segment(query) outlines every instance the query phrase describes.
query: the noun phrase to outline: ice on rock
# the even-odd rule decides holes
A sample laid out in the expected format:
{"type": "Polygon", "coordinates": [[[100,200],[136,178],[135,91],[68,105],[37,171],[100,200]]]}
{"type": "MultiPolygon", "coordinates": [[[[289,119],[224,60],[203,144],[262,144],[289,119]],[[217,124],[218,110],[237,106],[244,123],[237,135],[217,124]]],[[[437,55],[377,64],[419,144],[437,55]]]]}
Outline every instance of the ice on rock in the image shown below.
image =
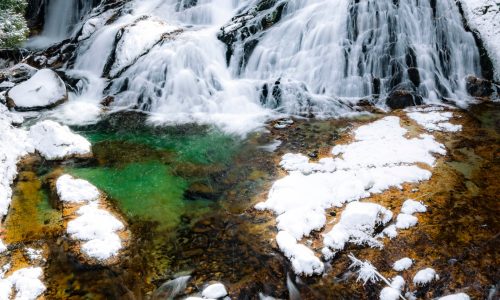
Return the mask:
{"type": "Polygon", "coordinates": [[[9,277],[0,279],[0,299],[10,299],[14,287],[15,295],[14,299],[25,300],[34,300],[44,293],[44,291],[47,289],[40,279],[43,274],[42,268],[38,267],[29,267],[22,269],[18,270],[13,273],[9,277]]]}
{"type": "Polygon", "coordinates": [[[56,186],[57,192],[59,197],[61,201],[71,203],[80,203],[98,200],[100,195],[98,189],[87,181],[82,179],[76,179],[69,175],[66,174],[61,176],[57,179],[56,186]]]}
{"type": "Polygon", "coordinates": [[[66,126],[61,125],[58,123],[50,120],[46,120],[36,124],[29,129],[29,136],[36,150],[48,160],[62,159],[70,156],[79,155],[87,155],[91,153],[91,144],[83,137],[74,133],[66,126]]]}
{"type": "Polygon", "coordinates": [[[411,199],[407,199],[403,204],[401,209],[401,213],[412,215],[415,213],[423,213],[427,211],[427,207],[421,202],[416,201],[411,199]]]}
{"type": "Polygon", "coordinates": [[[416,226],[418,222],[418,218],[412,215],[402,213],[397,216],[396,224],[396,228],[401,229],[407,229],[416,226]]]}
{"type": "Polygon", "coordinates": [[[462,125],[455,125],[448,122],[453,116],[452,112],[431,111],[429,112],[411,112],[407,113],[408,117],[416,122],[427,130],[430,131],[457,132],[462,130],[462,125]]]}
{"type": "Polygon", "coordinates": [[[469,300],[471,299],[467,294],[463,293],[458,293],[456,294],[449,295],[442,297],[438,298],[438,300],[469,300]]]}
{"type": "Polygon", "coordinates": [[[85,241],[82,245],[82,252],[93,258],[101,260],[105,260],[117,254],[122,247],[121,240],[117,232],[124,229],[124,225],[115,217],[110,212],[98,208],[98,203],[94,202],[93,203],[83,206],[77,211],[78,217],[68,223],[67,230],[68,234],[74,239],[85,241]]]}
{"type": "Polygon", "coordinates": [[[228,294],[224,285],[220,283],[216,283],[208,286],[202,291],[202,296],[205,298],[216,299],[221,298],[227,295],[228,294]]]}
{"type": "Polygon", "coordinates": [[[417,272],[413,279],[413,283],[418,286],[422,286],[427,284],[439,278],[434,269],[430,268],[426,268],[417,272]]]}
{"type": "Polygon", "coordinates": [[[348,204],[343,212],[339,222],[333,227],[331,231],[324,235],[324,245],[336,251],[342,250],[348,242],[360,245],[365,244],[374,247],[380,247],[381,245],[379,241],[374,238],[374,234],[376,227],[387,224],[392,218],[392,212],[378,204],[373,203],[357,202],[357,201],[348,204]]]}
{"type": "Polygon", "coordinates": [[[35,75],[28,80],[15,86],[7,93],[7,97],[13,101],[17,110],[37,110],[45,108],[49,108],[61,103],[67,99],[67,91],[64,83],[58,75],[53,71],[49,69],[43,69],[38,71],[35,75]]]}
{"type": "Polygon", "coordinates": [[[324,265],[311,249],[302,244],[297,243],[297,240],[286,231],[280,231],[277,235],[276,240],[278,245],[280,249],[291,262],[295,273],[298,274],[310,275],[317,274],[321,274],[324,269],[324,265]]]}
{"type": "Polygon", "coordinates": [[[412,259],[406,257],[397,261],[393,264],[393,268],[394,270],[399,272],[402,271],[409,269],[412,265],[413,263],[412,259]]]}

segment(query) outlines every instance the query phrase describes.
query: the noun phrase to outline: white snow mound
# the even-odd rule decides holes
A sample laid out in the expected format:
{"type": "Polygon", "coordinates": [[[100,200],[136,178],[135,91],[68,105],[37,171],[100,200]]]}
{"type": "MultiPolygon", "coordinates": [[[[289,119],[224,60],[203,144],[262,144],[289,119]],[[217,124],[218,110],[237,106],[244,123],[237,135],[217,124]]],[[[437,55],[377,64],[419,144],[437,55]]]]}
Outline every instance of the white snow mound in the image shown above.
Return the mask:
{"type": "Polygon", "coordinates": [[[0,104],[0,217],[6,215],[11,201],[12,192],[11,186],[17,174],[17,164],[22,157],[30,153],[34,152],[34,149],[26,131],[12,126],[12,124],[15,120],[14,114],[10,113],[4,105],[0,104]]]}
{"type": "Polygon", "coordinates": [[[439,278],[434,269],[430,268],[426,268],[417,272],[413,279],[413,283],[418,286],[422,286],[427,284],[439,278]]]}
{"type": "Polygon", "coordinates": [[[202,291],[202,296],[205,298],[215,299],[224,297],[228,294],[225,287],[222,283],[216,283],[208,286],[202,291]]]}
{"type": "Polygon", "coordinates": [[[380,247],[383,245],[374,237],[374,233],[377,226],[384,225],[391,221],[392,217],[392,212],[389,210],[378,204],[373,203],[357,202],[357,201],[348,204],[343,212],[339,222],[333,227],[331,231],[324,235],[324,245],[336,251],[342,250],[348,242],[360,245],[365,244],[374,247],[380,247]]]}
{"type": "Polygon", "coordinates": [[[124,225],[110,213],[102,209],[98,209],[98,203],[94,202],[93,203],[83,206],[77,211],[78,217],[68,223],[67,230],[68,234],[74,239],[85,241],[82,245],[82,252],[93,258],[101,260],[105,260],[117,254],[122,247],[121,240],[117,233],[124,229],[124,225]]]}
{"type": "Polygon", "coordinates": [[[406,257],[399,260],[394,263],[393,268],[396,271],[403,271],[408,269],[412,266],[413,262],[411,258],[406,257]]]}
{"type": "Polygon", "coordinates": [[[59,197],[61,201],[71,203],[80,203],[98,200],[100,195],[98,189],[87,181],[82,179],[76,179],[69,175],[66,174],[61,176],[57,179],[56,186],[57,192],[59,197]]]}
{"type": "Polygon", "coordinates": [[[458,293],[456,294],[449,295],[442,297],[438,298],[438,300],[469,300],[471,299],[467,294],[463,293],[458,293]]]}
{"type": "Polygon", "coordinates": [[[34,300],[44,293],[44,291],[47,289],[40,279],[43,274],[42,268],[38,267],[30,267],[22,269],[16,271],[11,275],[9,277],[0,279],[0,299],[11,299],[11,297],[13,287],[15,291],[15,295],[14,299],[19,300],[34,300]]]}

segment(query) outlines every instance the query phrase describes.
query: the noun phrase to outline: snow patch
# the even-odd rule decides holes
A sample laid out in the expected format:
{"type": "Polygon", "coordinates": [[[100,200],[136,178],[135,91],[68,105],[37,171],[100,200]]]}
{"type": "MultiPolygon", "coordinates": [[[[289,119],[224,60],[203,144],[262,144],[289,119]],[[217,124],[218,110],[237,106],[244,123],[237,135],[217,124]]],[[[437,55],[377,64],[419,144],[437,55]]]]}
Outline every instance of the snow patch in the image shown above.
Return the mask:
{"type": "Polygon", "coordinates": [[[214,299],[221,298],[227,295],[228,294],[224,285],[220,283],[216,283],[208,286],[202,291],[202,296],[205,298],[209,298],[214,299]]]}
{"type": "Polygon", "coordinates": [[[439,279],[439,277],[436,273],[434,269],[430,268],[426,268],[417,272],[413,279],[413,283],[418,286],[422,286],[427,284],[435,280],[439,279]]]}
{"type": "Polygon", "coordinates": [[[62,159],[74,155],[87,155],[91,153],[91,144],[83,137],[74,133],[66,126],[61,125],[58,123],[50,120],[46,120],[36,124],[30,128],[29,135],[36,150],[48,160],[62,159]]]}
{"type": "Polygon", "coordinates": [[[43,274],[42,268],[38,267],[29,267],[15,271],[10,277],[0,279],[0,299],[10,299],[12,293],[12,289],[15,288],[15,295],[14,299],[25,300],[34,300],[38,298],[47,289],[40,279],[43,274]]]}
{"type": "Polygon", "coordinates": [[[380,295],[380,300],[395,300],[399,299],[403,288],[405,284],[405,280],[401,276],[397,276],[392,279],[390,286],[384,287],[381,292],[380,295]]]}
{"type": "Polygon", "coordinates": [[[442,297],[438,298],[438,300],[469,300],[471,299],[467,294],[463,293],[458,293],[456,294],[449,295],[442,297]]]}
{"type": "Polygon", "coordinates": [[[395,223],[396,228],[401,229],[408,229],[417,225],[418,221],[418,218],[412,215],[402,213],[397,216],[396,225],[395,223]]]}
{"type": "Polygon", "coordinates": [[[83,206],[77,211],[78,217],[68,223],[67,230],[68,234],[74,239],[85,241],[82,245],[82,252],[93,258],[101,260],[105,260],[117,254],[122,247],[121,240],[117,233],[124,229],[124,225],[109,212],[98,208],[98,202],[93,203],[83,206]]]}
{"type": "Polygon", "coordinates": [[[323,272],[324,268],[323,264],[318,257],[316,257],[313,251],[304,245],[297,243],[296,239],[286,231],[281,231],[277,234],[276,239],[277,243],[280,249],[291,262],[295,273],[308,275],[319,274],[323,272]]]}
{"type": "Polygon", "coordinates": [[[427,207],[421,202],[418,202],[414,200],[410,199],[407,199],[403,204],[401,209],[401,213],[407,214],[411,215],[415,213],[423,213],[427,211],[427,207]]]}
{"type": "Polygon", "coordinates": [[[98,200],[100,195],[98,189],[87,181],[80,179],[76,179],[71,176],[66,174],[61,176],[57,179],[56,186],[57,192],[59,197],[61,201],[71,203],[80,203],[98,200]]]}
{"type": "Polygon", "coordinates": [[[12,124],[15,120],[14,115],[8,111],[4,105],[0,104],[0,216],[6,215],[11,201],[12,193],[11,186],[17,174],[17,164],[22,157],[35,151],[29,139],[26,131],[12,126],[12,124]]]}
{"type": "Polygon", "coordinates": [[[382,247],[382,245],[377,239],[373,237],[376,227],[388,223],[392,218],[392,212],[380,205],[373,203],[353,202],[348,204],[342,214],[340,221],[335,225],[331,231],[324,235],[324,245],[336,251],[343,250],[348,242],[360,245],[368,245],[372,247],[382,247]]]}
{"type": "Polygon", "coordinates": [[[396,271],[403,271],[408,269],[412,266],[413,262],[411,258],[406,257],[396,261],[393,265],[393,269],[396,271]]]}
{"type": "Polygon", "coordinates": [[[407,113],[408,117],[416,122],[427,130],[430,131],[457,132],[462,130],[462,125],[456,125],[449,123],[449,120],[454,117],[452,112],[431,111],[426,113],[420,112],[411,112],[407,113]]]}
{"type": "MultiPolygon", "coordinates": [[[[256,205],[256,208],[262,210],[267,209],[277,213],[277,225],[281,239],[288,241],[280,249],[288,252],[287,256],[299,265],[297,255],[304,254],[306,261],[313,261],[314,252],[302,250],[307,246],[299,247],[297,241],[308,235],[313,231],[322,229],[326,221],[325,210],[335,207],[341,207],[346,203],[366,198],[373,194],[382,192],[392,187],[401,188],[403,183],[414,183],[429,179],[432,175],[430,171],[420,168],[416,164],[420,162],[433,166],[436,159],[433,154],[446,154],[445,146],[435,141],[433,136],[426,134],[410,139],[406,138],[407,130],[400,126],[400,118],[391,116],[360,127],[354,131],[355,141],[350,144],[335,146],[332,151],[334,157],[324,158],[315,163],[309,162],[309,158],[301,154],[286,154],[279,165],[290,173],[289,175],[275,182],[270,190],[267,200],[256,205]],[[293,242],[287,238],[295,238],[293,242]]],[[[380,247],[382,245],[373,236],[375,226],[389,222],[393,213],[376,204],[353,203],[352,207],[360,206],[362,211],[346,210],[341,217],[346,219],[334,227],[331,232],[325,235],[325,248],[321,251],[327,259],[335,254],[327,248],[339,251],[348,242],[380,247]],[[351,220],[357,220],[356,214],[367,223],[357,223],[351,220]]],[[[387,228],[384,234],[392,238],[397,236],[396,226],[387,228]]],[[[312,269],[318,271],[324,267],[312,269]]],[[[296,270],[304,270],[300,266],[296,270]]]]}

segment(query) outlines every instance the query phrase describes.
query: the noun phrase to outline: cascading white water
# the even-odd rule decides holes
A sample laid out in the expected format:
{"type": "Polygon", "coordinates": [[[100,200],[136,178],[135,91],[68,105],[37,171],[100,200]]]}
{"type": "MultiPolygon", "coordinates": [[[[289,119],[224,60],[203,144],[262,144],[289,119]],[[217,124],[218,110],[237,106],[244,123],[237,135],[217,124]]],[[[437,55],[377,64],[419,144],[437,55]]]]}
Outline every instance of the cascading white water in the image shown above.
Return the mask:
{"type": "Polygon", "coordinates": [[[427,101],[438,101],[440,97],[453,98],[461,104],[467,102],[465,87],[465,77],[470,74],[479,74],[479,55],[472,35],[464,30],[456,4],[451,0],[436,1],[434,11],[429,0],[368,0],[360,1],[340,0],[336,1],[324,0],[292,0],[287,3],[282,21],[267,31],[254,50],[242,72],[245,77],[260,79],[277,78],[291,79],[304,83],[313,93],[355,99],[371,96],[374,92],[385,96],[393,88],[399,85],[413,85],[427,101]],[[415,83],[411,82],[408,74],[411,67],[420,79],[415,83]],[[380,80],[380,92],[372,90],[374,77],[380,80]]]}
{"type": "Polygon", "coordinates": [[[478,51],[472,35],[464,30],[456,4],[451,0],[436,1],[428,0],[336,0],[291,0],[269,1],[276,6],[285,3],[280,21],[258,34],[256,46],[251,53],[245,53],[244,41],[236,41],[231,64],[227,66],[226,46],[216,38],[221,29],[235,15],[248,11],[262,0],[132,0],[109,21],[113,13],[89,17],[83,26],[76,58],[70,66],[88,78],[82,82],[94,83],[92,88],[81,88],[70,98],[74,101],[92,103],[93,113],[104,96],[114,96],[113,109],[132,108],[150,112],[150,122],[175,124],[195,122],[216,125],[228,131],[243,133],[252,130],[277,113],[322,116],[327,117],[349,113],[352,109],[344,104],[377,95],[381,105],[392,90],[408,90],[421,96],[428,102],[436,102],[449,97],[461,105],[469,102],[465,90],[465,76],[480,73],[478,51]],[[242,55],[246,55],[244,64],[240,64],[242,55]]]}
{"type": "Polygon", "coordinates": [[[49,0],[46,5],[43,31],[40,35],[28,41],[27,46],[35,48],[42,48],[61,41],[69,37],[82,17],[89,12],[92,7],[93,0],[49,0]]]}

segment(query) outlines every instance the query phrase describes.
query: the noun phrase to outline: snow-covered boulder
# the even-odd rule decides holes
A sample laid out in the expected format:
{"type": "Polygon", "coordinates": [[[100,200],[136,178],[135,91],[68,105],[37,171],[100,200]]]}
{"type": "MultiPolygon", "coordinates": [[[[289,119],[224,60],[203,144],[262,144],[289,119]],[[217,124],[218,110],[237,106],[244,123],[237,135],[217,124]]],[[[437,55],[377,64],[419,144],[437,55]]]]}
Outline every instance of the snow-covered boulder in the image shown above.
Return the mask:
{"type": "Polygon", "coordinates": [[[60,77],[53,71],[49,69],[43,69],[38,71],[35,75],[28,80],[17,85],[7,92],[7,100],[10,106],[20,111],[31,111],[54,107],[62,103],[67,100],[67,91],[64,83],[60,77]]]}
{"type": "Polygon", "coordinates": [[[135,62],[138,58],[146,53],[156,44],[162,39],[165,34],[173,33],[174,31],[179,30],[179,27],[169,25],[161,20],[154,18],[141,18],[135,22],[121,29],[118,33],[119,40],[116,45],[113,63],[109,71],[111,76],[115,77],[126,68],[135,62]]]}
{"type": "Polygon", "coordinates": [[[50,120],[46,120],[38,123],[31,127],[29,131],[29,135],[36,150],[48,160],[64,159],[64,158],[72,156],[83,156],[91,154],[91,144],[83,137],[74,133],[66,126],[61,125],[58,123],[50,120]]]}

